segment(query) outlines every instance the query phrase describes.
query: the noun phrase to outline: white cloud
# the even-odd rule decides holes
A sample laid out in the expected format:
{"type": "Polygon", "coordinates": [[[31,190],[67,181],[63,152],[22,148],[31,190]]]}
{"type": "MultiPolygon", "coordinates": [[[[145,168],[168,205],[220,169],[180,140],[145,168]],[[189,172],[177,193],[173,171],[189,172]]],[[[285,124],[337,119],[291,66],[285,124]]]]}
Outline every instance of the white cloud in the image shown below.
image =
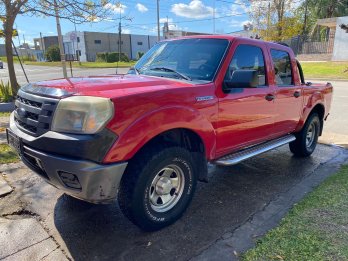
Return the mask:
{"type": "Polygon", "coordinates": [[[160,18],[160,23],[164,23],[168,21],[170,23],[174,22],[173,21],[173,19],[171,18],[166,19],[168,18],[160,18]]]}
{"type": "Polygon", "coordinates": [[[144,13],[148,11],[148,8],[144,5],[140,3],[137,3],[136,6],[137,10],[142,13],[144,13]]]}
{"type": "Polygon", "coordinates": [[[131,30],[127,28],[122,28],[122,33],[125,34],[130,34],[131,32],[131,30]]]}
{"type": "Polygon", "coordinates": [[[241,26],[241,22],[236,20],[232,20],[229,22],[229,26],[232,27],[236,27],[240,28],[241,26]]]}
{"type": "Polygon", "coordinates": [[[169,30],[184,30],[176,24],[169,24],[169,30]]]}
{"type": "MultiPolygon", "coordinates": [[[[229,9],[227,15],[233,15],[231,16],[243,14],[249,12],[250,8],[244,2],[240,0],[236,0],[235,3],[236,4],[231,4],[229,9]]],[[[223,12],[226,10],[220,10],[223,12]]]]}
{"type": "Polygon", "coordinates": [[[126,8],[128,7],[124,5],[119,3],[115,4],[108,3],[102,8],[107,9],[109,9],[115,13],[116,13],[120,14],[119,13],[123,14],[124,13],[126,8]]]}
{"type": "Polygon", "coordinates": [[[209,6],[204,5],[203,1],[197,0],[193,0],[188,4],[181,3],[175,4],[173,4],[171,10],[175,15],[188,18],[200,19],[201,18],[211,17],[213,14],[213,8],[209,6]]]}
{"type": "Polygon", "coordinates": [[[240,23],[241,26],[252,24],[253,23],[249,20],[246,20],[240,23]]]}

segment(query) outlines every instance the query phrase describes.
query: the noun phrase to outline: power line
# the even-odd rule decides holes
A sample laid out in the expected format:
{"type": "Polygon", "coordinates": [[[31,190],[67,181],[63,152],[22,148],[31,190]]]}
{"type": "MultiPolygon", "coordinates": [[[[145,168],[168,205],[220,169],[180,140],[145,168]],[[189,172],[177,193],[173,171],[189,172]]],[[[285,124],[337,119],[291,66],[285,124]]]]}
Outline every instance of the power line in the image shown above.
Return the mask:
{"type": "MultiPolygon", "coordinates": [[[[214,18],[204,18],[202,19],[187,20],[175,21],[171,22],[174,24],[185,23],[190,23],[204,21],[210,21],[214,19],[214,18]]],[[[244,13],[239,13],[228,15],[224,15],[219,17],[215,17],[216,20],[217,19],[221,19],[236,16],[244,15],[245,14],[249,14],[246,12],[242,12],[244,13]]],[[[156,25],[157,23],[158,22],[154,22],[152,23],[136,23],[131,25],[156,25]]],[[[114,20],[112,19],[111,19],[109,20],[114,20]]]]}

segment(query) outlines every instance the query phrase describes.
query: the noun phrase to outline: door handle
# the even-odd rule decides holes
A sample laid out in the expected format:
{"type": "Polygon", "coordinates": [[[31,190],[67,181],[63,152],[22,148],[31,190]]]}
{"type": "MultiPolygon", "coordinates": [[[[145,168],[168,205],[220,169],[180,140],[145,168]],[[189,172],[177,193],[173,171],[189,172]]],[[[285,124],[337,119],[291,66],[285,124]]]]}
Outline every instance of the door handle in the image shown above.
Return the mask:
{"type": "Polygon", "coordinates": [[[276,98],[275,97],[273,94],[267,94],[265,97],[266,100],[268,101],[272,101],[276,98]]]}
{"type": "Polygon", "coordinates": [[[295,91],[293,95],[294,95],[295,99],[296,98],[300,97],[301,94],[300,91],[295,91]]]}

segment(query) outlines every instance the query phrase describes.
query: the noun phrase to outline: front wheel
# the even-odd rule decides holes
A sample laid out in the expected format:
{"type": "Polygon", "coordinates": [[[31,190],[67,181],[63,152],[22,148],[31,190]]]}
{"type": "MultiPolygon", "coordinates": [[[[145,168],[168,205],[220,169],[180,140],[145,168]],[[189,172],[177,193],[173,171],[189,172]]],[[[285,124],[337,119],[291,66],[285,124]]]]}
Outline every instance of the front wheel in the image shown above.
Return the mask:
{"type": "Polygon", "coordinates": [[[120,207],[124,214],[135,224],[144,230],[151,231],[158,230],[173,223],[180,218],[190,203],[194,193],[197,181],[191,153],[182,148],[175,147],[159,150],[153,149],[149,149],[145,151],[131,162],[121,182],[118,199],[120,207]]]}
{"type": "Polygon", "coordinates": [[[295,156],[302,157],[306,157],[311,155],[314,151],[316,147],[320,131],[321,126],[319,117],[317,113],[314,113],[310,115],[305,124],[300,132],[296,134],[296,140],[290,143],[289,146],[291,151],[295,156]]]}

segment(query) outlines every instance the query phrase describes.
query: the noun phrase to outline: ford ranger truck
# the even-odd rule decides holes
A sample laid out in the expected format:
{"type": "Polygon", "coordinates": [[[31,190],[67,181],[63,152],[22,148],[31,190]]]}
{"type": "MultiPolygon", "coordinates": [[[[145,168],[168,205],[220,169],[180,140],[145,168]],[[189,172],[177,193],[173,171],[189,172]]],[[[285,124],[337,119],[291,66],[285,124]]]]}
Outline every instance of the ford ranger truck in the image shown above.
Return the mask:
{"type": "Polygon", "coordinates": [[[135,224],[145,230],[157,230],[171,224],[180,218],[189,204],[195,191],[197,181],[207,181],[207,163],[226,166],[234,164],[288,143],[290,150],[297,157],[308,157],[313,153],[323,129],[323,123],[329,113],[333,89],[331,84],[317,84],[305,83],[301,67],[290,48],[284,45],[257,40],[227,36],[209,36],[197,36],[159,42],[143,56],[127,74],[50,80],[25,85],[19,90],[7,132],[8,142],[18,153],[26,165],[50,184],[73,197],[94,203],[118,203],[123,213],[135,224]]]}

